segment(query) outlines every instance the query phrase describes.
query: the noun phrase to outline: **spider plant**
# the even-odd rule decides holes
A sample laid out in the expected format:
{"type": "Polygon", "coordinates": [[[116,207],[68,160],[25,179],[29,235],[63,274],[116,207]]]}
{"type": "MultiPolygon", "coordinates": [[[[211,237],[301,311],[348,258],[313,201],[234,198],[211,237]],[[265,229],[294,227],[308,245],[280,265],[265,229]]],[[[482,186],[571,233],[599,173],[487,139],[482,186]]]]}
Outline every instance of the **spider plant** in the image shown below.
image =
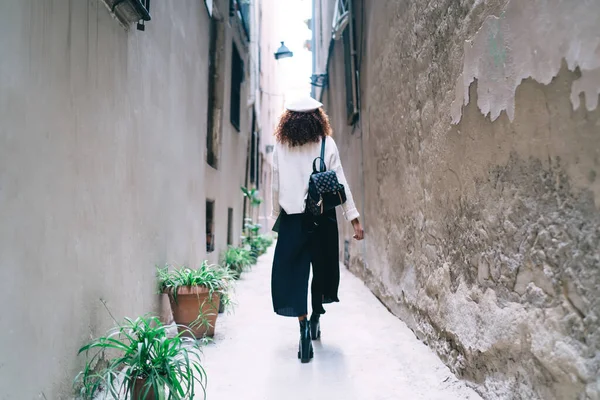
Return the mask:
{"type": "Polygon", "coordinates": [[[242,191],[244,197],[247,197],[250,201],[250,205],[253,207],[258,207],[262,202],[262,198],[261,198],[258,190],[254,188],[250,189],[249,189],[245,187],[241,187],[241,191],[242,191]]]}
{"type": "Polygon", "coordinates": [[[259,235],[256,239],[255,245],[261,255],[265,253],[266,253],[267,249],[273,244],[273,238],[269,235],[259,235]]]}
{"type": "Polygon", "coordinates": [[[200,346],[195,340],[183,337],[181,333],[173,337],[168,337],[166,328],[156,316],[144,316],[133,320],[129,318],[109,331],[105,336],[100,337],[81,347],[78,354],[85,353],[87,360],[84,368],[75,378],[75,385],[80,385],[80,395],[85,399],[92,399],[100,390],[107,390],[115,400],[124,394],[133,400],[150,399],[153,394],[156,399],[168,389],[167,400],[180,400],[194,398],[197,382],[205,394],[206,374],[199,361],[200,346]],[[105,355],[105,351],[115,356],[106,362],[100,362],[105,355]]]}
{"type": "Polygon", "coordinates": [[[233,278],[233,274],[229,270],[218,265],[211,265],[205,260],[198,269],[192,269],[185,266],[176,268],[172,268],[168,265],[162,268],[157,268],[157,275],[159,282],[159,290],[164,293],[169,293],[173,295],[176,301],[178,289],[183,287],[202,286],[207,288],[210,294],[214,293],[218,293],[223,297],[228,298],[233,278]]]}
{"type": "Polygon", "coordinates": [[[255,258],[265,253],[267,249],[271,246],[273,242],[273,238],[268,235],[251,235],[243,237],[243,244],[248,247],[255,258]]]}
{"type": "Polygon", "coordinates": [[[262,226],[259,224],[254,224],[251,218],[245,218],[244,222],[244,226],[245,236],[249,237],[252,236],[257,236],[259,233],[262,226]]]}
{"type": "Polygon", "coordinates": [[[231,271],[234,278],[239,280],[241,273],[248,270],[252,265],[255,261],[250,249],[243,247],[235,247],[231,246],[223,253],[222,260],[222,265],[231,271]]]}
{"type": "Polygon", "coordinates": [[[221,303],[224,309],[231,308],[232,304],[231,295],[234,274],[229,269],[214,265],[210,265],[205,260],[197,270],[186,267],[171,268],[167,265],[163,268],[158,268],[157,273],[160,291],[168,294],[175,320],[178,324],[189,326],[196,337],[201,337],[205,335],[212,336],[221,303]]]}

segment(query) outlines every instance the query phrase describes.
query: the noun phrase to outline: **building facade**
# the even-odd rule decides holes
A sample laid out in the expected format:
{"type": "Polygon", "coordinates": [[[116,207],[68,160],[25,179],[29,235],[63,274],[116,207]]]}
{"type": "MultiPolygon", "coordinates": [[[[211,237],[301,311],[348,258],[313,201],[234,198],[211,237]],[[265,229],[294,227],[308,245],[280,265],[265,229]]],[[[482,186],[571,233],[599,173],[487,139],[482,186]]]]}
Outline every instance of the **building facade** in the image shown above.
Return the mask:
{"type": "Polygon", "coordinates": [[[265,230],[269,230],[274,222],[270,217],[272,209],[271,187],[272,171],[272,156],[275,142],[274,132],[280,114],[284,107],[285,94],[282,89],[283,85],[280,62],[273,57],[280,44],[277,37],[281,29],[278,18],[278,7],[284,6],[276,0],[261,0],[259,4],[260,16],[260,34],[259,38],[260,48],[259,80],[260,84],[259,93],[261,100],[261,111],[260,115],[261,127],[261,141],[264,152],[262,175],[264,184],[262,191],[263,203],[260,209],[260,222],[265,230]]]}
{"type": "Polygon", "coordinates": [[[488,398],[525,399],[578,399],[599,397],[600,305],[600,184],[600,112],[598,105],[600,58],[600,2],[527,1],[348,1],[314,0],[314,74],[327,74],[328,87],[314,91],[329,113],[347,175],[363,219],[367,238],[364,243],[352,242],[349,228],[342,233],[343,257],[351,270],[461,377],[467,380],[488,398]],[[331,40],[332,25],[339,40],[331,40]]]}
{"type": "Polygon", "coordinates": [[[155,266],[170,263],[196,266],[206,258],[215,263],[228,244],[239,244],[245,209],[240,190],[248,175],[249,142],[256,125],[251,68],[251,2],[223,0],[152,2],[151,19],[143,24],[144,31],[137,30],[123,11],[110,0],[69,1],[65,0],[37,1],[27,0],[0,3],[0,148],[0,297],[5,307],[0,319],[0,399],[70,399],[73,379],[84,360],[76,356],[78,348],[113,325],[110,314],[119,319],[158,311],[168,320],[166,304],[156,293],[155,266]]]}
{"type": "Polygon", "coordinates": [[[255,92],[254,55],[256,45],[252,43],[251,37],[257,33],[253,31],[253,9],[250,2],[229,0],[221,1],[213,0],[210,7],[212,16],[209,39],[209,46],[208,103],[206,146],[205,158],[207,166],[204,183],[206,199],[206,248],[209,253],[207,257],[211,262],[218,262],[221,253],[229,245],[239,244],[245,216],[250,211],[242,197],[241,186],[248,186],[249,175],[253,172],[253,162],[256,158],[256,150],[251,148],[258,131],[256,116],[257,105],[255,92]]]}

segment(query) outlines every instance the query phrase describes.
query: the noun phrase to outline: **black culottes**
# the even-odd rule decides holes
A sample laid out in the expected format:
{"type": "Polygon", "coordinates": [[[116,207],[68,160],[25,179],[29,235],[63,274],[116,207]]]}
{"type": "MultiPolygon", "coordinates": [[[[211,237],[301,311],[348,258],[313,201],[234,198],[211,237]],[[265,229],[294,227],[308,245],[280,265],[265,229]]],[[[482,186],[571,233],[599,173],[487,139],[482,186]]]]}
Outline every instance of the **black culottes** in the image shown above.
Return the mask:
{"type": "Polygon", "coordinates": [[[286,214],[282,209],[280,218],[279,233],[273,262],[271,288],[274,311],[281,316],[297,317],[307,314],[308,283],[311,263],[313,270],[313,277],[311,287],[311,293],[312,313],[324,314],[323,303],[338,302],[339,272],[339,249],[337,220],[335,210],[330,210],[322,216],[316,217],[306,214],[286,214]]]}

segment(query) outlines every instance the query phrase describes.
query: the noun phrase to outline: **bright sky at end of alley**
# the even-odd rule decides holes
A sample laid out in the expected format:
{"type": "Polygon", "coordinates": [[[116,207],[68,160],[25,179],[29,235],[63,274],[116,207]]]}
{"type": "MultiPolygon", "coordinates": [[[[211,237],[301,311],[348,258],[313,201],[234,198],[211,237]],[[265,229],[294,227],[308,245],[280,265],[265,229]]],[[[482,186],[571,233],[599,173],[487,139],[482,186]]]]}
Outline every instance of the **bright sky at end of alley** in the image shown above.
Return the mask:
{"type": "Polygon", "coordinates": [[[308,94],[310,91],[310,76],[312,72],[312,53],[304,47],[306,41],[312,39],[312,33],[305,21],[312,18],[312,0],[285,0],[285,7],[278,7],[276,18],[284,23],[278,24],[279,31],[273,40],[277,42],[284,41],[294,54],[293,58],[280,60],[280,63],[285,65],[287,81],[284,89],[286,96],[296,96],[300,94],[308,94]]]}

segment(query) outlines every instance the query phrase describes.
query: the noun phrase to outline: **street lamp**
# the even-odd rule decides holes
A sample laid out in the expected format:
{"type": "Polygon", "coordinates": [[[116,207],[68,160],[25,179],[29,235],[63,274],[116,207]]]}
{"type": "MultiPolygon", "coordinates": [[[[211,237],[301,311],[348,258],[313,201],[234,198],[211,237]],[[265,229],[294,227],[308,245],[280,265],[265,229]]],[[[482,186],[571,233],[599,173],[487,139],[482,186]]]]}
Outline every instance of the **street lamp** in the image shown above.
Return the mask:
{"type": "Polygon", "coordinates": [[[284,58],[294,57],[293,56],[293,52],[292,52],[285,46],[283,41],[282,41],[280,46],[276,53],[274,53],[275,59],[278,60],[284,58]]]}

